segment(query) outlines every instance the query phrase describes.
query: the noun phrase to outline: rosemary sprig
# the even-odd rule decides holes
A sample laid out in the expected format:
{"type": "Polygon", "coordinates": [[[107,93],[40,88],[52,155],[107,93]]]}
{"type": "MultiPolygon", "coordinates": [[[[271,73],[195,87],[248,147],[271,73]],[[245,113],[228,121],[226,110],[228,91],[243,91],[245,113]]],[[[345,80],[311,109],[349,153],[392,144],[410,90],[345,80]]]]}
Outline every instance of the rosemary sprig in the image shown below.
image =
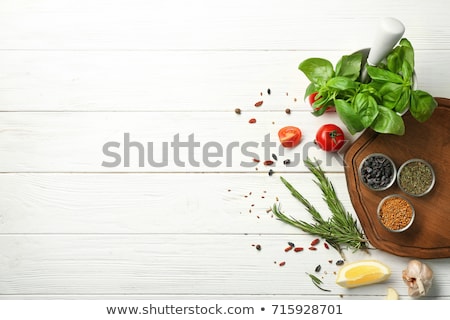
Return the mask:
{"type": "Polygon", "coordinates": [[[318,288],[323,291],[330,292],[331,292],[331,290],[322,288],[321,286],[323,283],[324,282],[317,277],[312,274],[308,273],[306,273],[311,279],[314,285],[318,288]]]}
{"type": "Polygon", "coordinates": [[[288,181],[281,177],[281,180],[295,198],[300,201],[311,215],[315,223],[310,223],[290,217],[281,212],[278,206],[275,204],[272,210],[276,217],[280,220],[313,235],[319,236],[324,239],[334,248],[342,254],[342,246],[346,246],[354,249],[368,250],[368,246],[367,241],[363,233],[357,226],[357,222],[349,212],[345,210],[343,205],[338,198],[334,188],[330,180],[326,177],[325,173],[317,162],[306,159],[304,162],[307,167],[314,175],[316,179],[314,182],[318,185],[322,192],[323,199],[327,204],[332,214],[330,218],[325,220],[312,204],[297,191],[288,181]]]}

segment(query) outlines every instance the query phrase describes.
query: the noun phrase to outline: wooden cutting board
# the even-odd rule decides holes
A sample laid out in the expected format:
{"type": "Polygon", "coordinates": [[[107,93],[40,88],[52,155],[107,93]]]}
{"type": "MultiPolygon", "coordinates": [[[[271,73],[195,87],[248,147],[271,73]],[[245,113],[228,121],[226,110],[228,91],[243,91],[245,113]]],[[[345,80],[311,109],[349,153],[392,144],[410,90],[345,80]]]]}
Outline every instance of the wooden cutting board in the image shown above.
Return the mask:
{"type": "Polygon", "coordinates": [[[402,136],[379,134],[371,130],[366,130],[347,150],[344,158],[347,186],[354,209],[359,219],[366,236],[373,247],[400,256],[420,258],[445,258],[450,257],[450,99],[436,98],[438,106],[429,120],[423,123],[419,123],[408,113],[404,115],[406,133],[402,136]],[[361,184],[358,175],[358,167],[365,156],[375,152],[381,152],[392,158],[398,168],[405,161],[411,158],[423,158],[431,164],[436,174],[436,182],[432,191],[427,195],[419,198],[406,195],[399,188],[396,183],[386,191],[372,191],[361,184]],[[376,211],[379,201],[384,197],[393,193],[405,195],[413,204],[416,211],[416,218],[411,228],[403,233],[392,233],[384,229],[377,219],[376,211]]]}

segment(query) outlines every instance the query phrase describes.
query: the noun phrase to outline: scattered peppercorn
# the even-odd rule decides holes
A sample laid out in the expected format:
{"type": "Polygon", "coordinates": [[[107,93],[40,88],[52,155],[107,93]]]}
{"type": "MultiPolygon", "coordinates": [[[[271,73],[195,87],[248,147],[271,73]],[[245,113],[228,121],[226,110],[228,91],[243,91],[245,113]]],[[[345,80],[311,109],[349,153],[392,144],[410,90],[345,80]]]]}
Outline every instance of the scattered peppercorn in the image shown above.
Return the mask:
{"type": "Polygon", "coordinates": [[[296,252],[300,252],[304,250],[304,248],[302,247],[295,247],[294,250],[296,252]]]}
{"type": "Polygon", "coordinates": [[[320,272],[321,269],[321,265],[317,265],[315,269],[315,272],[320,272]]]}
{"type": "Polygon", "coordinates": [[[327,249],[329,249],[329,247],[328,243],[324,242],[324,247],[327,249]]]}
{"type": "Polygon", "coordinates": [[[256,123],[256,119],[255,118],[251,118],[250,120],[249,118],[249,123],[254,124],[252,123],[256,123]]]}
{"type": "Polygon", "coordinates": [[[263,103],[263,101],[262,100],[257,102],[253,105],[256,107],[260,107],[263,103]]]}
{"type": "Polygon", "coordinates": [[[313,246],[317,245],[320,241],[320,240],[321,239],[317,238],[313,240],[310,245],[313,246]]]}
{"type": "Polygon", "coordinates": [[[278,160],[277,155],[273,153],[272,156],[272,157],[276,162],[278,160]]]}
{"type": "Polygon", "coordinates": [[[261,250],[261,246],[262,245],[258,244],[257,243],[256,248],[259,252],[261,250]]]}
{"type": "Polygon", "coordinates": [[[287,263],[284,261],[283,261],[279,263],[279,266],[283,266],[287,263]]]}
{"type": "Polygon", "coordinates": [[[271,90],[269,87],[267,90],[267,94],[270,95],[271,94],[271,90]]]}
{"type": "Polygon", "coordinates": [[[283,162],[284,165],[289,165],[291,163],[290,159],[285,159],[283,162]]]}
{"type": "Polygon", "coordinates": [[[293,249],[293,247],[291,246],[289,246],[285,248],[284,251],[287,252],[293,249]]]}
{"type": "Polygon", "coordinates": [[[236,108],[235,111],[236,114],[241,114],[241,109],[240,108],[236,108]]]}
{"type": "Polygon", "coordinates": [[[336,260],[336,265],[339,266],[344,264],[344,261],[342,260],[338,260],[337,262],[336,260]]]}
{"type": "Polygon", "coordinates": [[[271,160],[265,160],[264,163],[265,166],[269,166],[274,164],[275,163],[271,160]]]}
{"type": "Polygon", "coordinates": [[[274,174],[273,168],[272,170],[271,168],[268,172],[268,175],[271,176],[274,174]]]}
{"type": "Polygon", "coordinates": [[[292,247],[295,247],[295,244],[292,242],[288,242],[288,245],[292,247]]]}
{"type": "Polygon", "coordinates": [[[290,108],[286,108],[285,111],[286,114],[291,114],[291,109],[290,108]]]}
{"type": "Polygon", "coordinates": [[[308,249],[312,251],[316,251],[318,249],[315,247],[309,247],[308,249]]]}

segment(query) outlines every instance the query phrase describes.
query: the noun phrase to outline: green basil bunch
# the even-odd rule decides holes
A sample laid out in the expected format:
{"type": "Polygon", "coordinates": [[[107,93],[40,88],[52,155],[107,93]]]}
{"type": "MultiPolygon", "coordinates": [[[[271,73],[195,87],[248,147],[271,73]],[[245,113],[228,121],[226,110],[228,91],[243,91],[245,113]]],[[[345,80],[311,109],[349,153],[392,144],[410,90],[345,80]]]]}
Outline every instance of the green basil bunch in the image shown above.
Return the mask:
{"type": "Polygon", "coordinates": [[[337,113],[352,135],[367,128],[372,128],[375,132],[401,135],[405,133],[405,127],[401,114],[408,110],[417,121],[423,122],[429,119],[437,105],[436,101],[429,93],[414,89],[414,51],[410,42],[404,38],[399,43],[390,53],[384,61],[376,66],[366,66],[370,79],[369,83],[361,83],[360,78],[363,56],[361,52],[343,56],[338,62],[335,69],[330,61],[320,58],[310,58],[300,63],[299,68],[311,82],[305,91],[305,98],[316,92],[316,99],[313,105],[313,115],[320,116],[325,112],[328,106],[335,106],[337,113]]]}

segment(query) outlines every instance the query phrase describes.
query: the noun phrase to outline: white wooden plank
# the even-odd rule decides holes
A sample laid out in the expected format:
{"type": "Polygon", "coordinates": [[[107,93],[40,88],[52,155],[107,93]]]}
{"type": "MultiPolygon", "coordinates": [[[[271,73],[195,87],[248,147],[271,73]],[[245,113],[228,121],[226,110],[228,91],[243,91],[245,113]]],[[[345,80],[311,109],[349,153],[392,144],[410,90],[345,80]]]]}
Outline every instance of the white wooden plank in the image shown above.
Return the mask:
{"type": "MultiPolygon", "coordinates": [[[[299,202],[292,197],[279,178],[279,173],[270,177],[266,174],[178,174],[0,174],[0,234],[39,234],[50,233],[54,234],[79,233],[145,233],[168,233],[211,234],[276,233],[297,234],[302,232],[277,220],[269,210],[276,202],[281,205],[282,210],[302,220],[312,221],[310,216],[299,202]]],[[[326,218],[330,212],[321,197],[320,189],[313,183],[313,174],[283,174],[326,218]]],[[[343,204],[350,213],[354,213],[347,190],[344,174],[328,174],[343,204]]]]}
{"type": "MultiPolygon", "coordinates": [[[[337,266],[327,261],[340,259],[335,251],[326,250],[306,251],[299,254],[283,251],[287,240],[299,243],[310,241],[309,237],[303,236],[269,235],[150,235],[122,236],[116,235],[94,236],[69,235],[51,236],[10,235],[2,237],[0,244],[0,271],[2,275],[0,282],[0,292],[5,295],[32,295],[37,293],[45,295],[119,295],[130,294],[174,296],[191,295],[226,296],[230,298],[243,295],[306,296],[319,295],[323,298],[339,298],[340,293],[346,296],[370,296],[374,299],[383,299],[388,287],[395,287],[405,300],[407,289],[401,278],[401,273],[409,259],[393,258],[389,255],[376,251],[369,256],[362,254],[350,255],[349,261],[365,258],[372,258],[388,262],[393,275],[384,283],[352,289],[342,289],[334,283],[337,266]],[[317,264],[322,264],[322,271],[318,274],[324,281],[323,286],[333,291],[329,293],[322,292],[313,285],[305,272],[313,272],[317,264]],[[259,242],[264,249],[257,251],[253,245],[259,242]],[[283,268],[277,265],[281,261],[287,262],[283,268]]],[[[444,259],[426,260],[435,273],[436,284],[430,292],[430,296],[449,296],[448,261],[444,259]]]]}
{"type": "MultiPolygon", "coordinates": [[[[188,111],[220,111],[233,110],[238,107],[244,110],[253,109],[254,102],[264,100],[264,110],[284,111],[286,107],[295,110],[309,110],[309,105],[302,100],[309,81],[298,69],[299,62],[311,57],[326,58],[335,64],[342,55],[351,53],[351,51],[177,51],[35,51],[9,50],[0,52],[0,110],[5,111],[188,111]],[[271,96],[267,94],[267,88],[271,88],[271,96]]],[[[450,64],[450,55],[448,50],[416,51],[416,69],[419,89],[427,91],[434,96],[450,97],[450,79],[446,75],[444,66],[450,64]]]]}
{"type": "MultiPolygon", "coordinates": [[[[318,118],[305,111],[294,112],[288,116],[284,111],[276,112],[264,112],[264,108],[254,108],[239,115],[235,114],[234,109],[224,112],[137,112],[133,113],[119,112],[84,112],[80,113],[60,112],[9,112],[0,114],[0,172],[205,172],[254,172],[258,169],[265,174],[269,171],[269,167],[263,165],[263,161],[271,159],[271,153],[279,155],[279,160],[272,168],[277,171],[306,171],[301,160],[307,157],[320,159],[325,170],[343,172],[342,161],[342,153],[331,154],[321,150],[314,144],[315,133],[322,124],[329,122],[341,124],[335,112],[318,118]],[[278,139],[278,130],[287,125],[299,126],[303,132],[303,142],[295,148],[287,149],[282,147],[278,139]],[[281,162],[286,159],[291,159],[291,164],[288,168],[281,162]],[[250,118],[254,118],[258,121],[253,124],[248,123],[250,118]],[[260,163],[252,162],[255,157],[261,159],[260,163]],[[166,162],[163,155],[167,155],[166,162]]],[[[355,138],[346,132],[346,137],[349,141],[355,138]]]]}
{"type": "Polygon", "coordinates": [[[274,0],[254,1],[221,1],[195,0],[189,1],[103,0],[94,1],[50,0],[41,1],[25,0],[2,0],[0,14],[0,48],[5,49],[171,49],[297,49],[354,49],[360,46],[371,46],[374,31],[381,17],[392,16],[401,19],[406,26],[406,36],[416,40],[417,47],[423,49],[450,49],[447,14],[448,2],[444,0],[425,2],[379,0],[370,4],[370,11],[367,5],[356,0],[348,1],[325,0],[312,2],[291,0],[281,2],[274,0]]]}

